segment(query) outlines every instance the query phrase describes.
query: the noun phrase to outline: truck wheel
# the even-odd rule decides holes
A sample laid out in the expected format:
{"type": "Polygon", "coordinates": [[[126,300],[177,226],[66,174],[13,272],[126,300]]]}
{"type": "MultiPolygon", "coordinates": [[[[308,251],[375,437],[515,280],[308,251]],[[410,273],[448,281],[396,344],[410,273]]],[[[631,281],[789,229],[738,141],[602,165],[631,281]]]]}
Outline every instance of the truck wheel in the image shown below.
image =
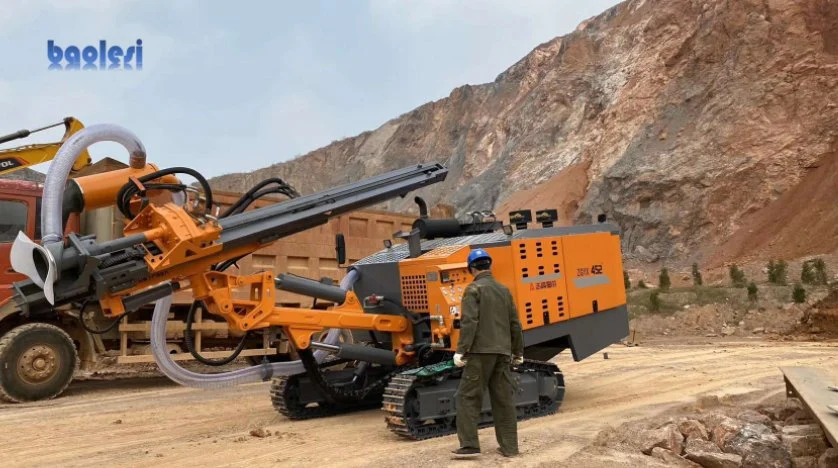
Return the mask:
{"type": "Polygon", "coordinates": [[[0,399],[15,403],[51,399],[61,394],[71,381],[78,362],[76,349],[69,335],[61,329],[53,325],[44,323],[29,323],[13,329],[0,338],[0,399]]]}

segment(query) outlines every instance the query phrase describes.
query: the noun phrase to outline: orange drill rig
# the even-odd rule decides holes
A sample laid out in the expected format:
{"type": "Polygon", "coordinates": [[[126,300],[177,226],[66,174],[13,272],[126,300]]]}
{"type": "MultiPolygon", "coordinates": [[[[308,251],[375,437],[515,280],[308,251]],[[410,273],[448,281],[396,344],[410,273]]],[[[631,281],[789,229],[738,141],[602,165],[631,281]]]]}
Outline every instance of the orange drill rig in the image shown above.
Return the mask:
{"type": "MultiPolygon", "coordinates": [[[[139,150],[132,153],[132,167],[105,177],[75,178],[65,190],[64,211],[91,209],[111,200],[128,218],[124,238],[98,243],[93,236],[75,236],[38,246],[20,235],[13,248],[13,266],[31,279],[15,284],[16,302],[33,319],[55,313],[55,308],[70,304],[83,308],[98,305],[104,315],[117,320],[155,301],[152,325],[152,343],[165,339],[166,302],[174,290],[190,288],[196,305],[225,319],[233,334],[285,335],[296,350],[299,362],[265,363],[227,376],[190,373],[180,368],[163,353],[154,353],[163,372],[182,384],[211,387],[251,380],[273,380],[271,394],[275,409],[294,420],[315,417],[383,405],[389,429],[413,440],[448,434],[455,430],[454,394],[461,371],[449,363],[459,336],[460,298],[471,280],[465,261],[471,248],[481,247],[493,255],[495,277],[512,290],[524,330],[526,362],[515,369],[519,415],[521,419],[555,413],[564,395],[564,380],[557,366],[546,361],[568,348],[579,361],[628,335],[628,325],[619,236],[615,226],[603,223],[588,226],[554,227],[556,210],[540,210],[535,218],[542,225],[533,229],[530,211],[512,213],[512,228],[479,213],[471,222],[428,218],[424,202],[417,197],[421,214],[410,232],[397,233],[405,242],[394,246],[388,239],[383,250],[353,264],[341,286],[272,271],[243,276],[226,271],[235,261],[285,236],[326,223],[329,218],[374,204],[444,180],[448,170],[439,164],[421,164],[328,190],[245,212],[247,200],[236,210],[213,216],[210,185],[196,172],[181,167],[161,171],[145,163],[145,155],[139,150]],[[276,306],[278,288],[335,303],[328,310],[276,306]],[[181,192],[188,189],[175,178],[179,172],[196,176],[204,189],[203,199],[155,196],[161,192],[181,192]],[[342,342],[326,330],[351,330],[355,339],[342,342]]],[[[492,421],[488,406],[484,423],[492,421]]]]}

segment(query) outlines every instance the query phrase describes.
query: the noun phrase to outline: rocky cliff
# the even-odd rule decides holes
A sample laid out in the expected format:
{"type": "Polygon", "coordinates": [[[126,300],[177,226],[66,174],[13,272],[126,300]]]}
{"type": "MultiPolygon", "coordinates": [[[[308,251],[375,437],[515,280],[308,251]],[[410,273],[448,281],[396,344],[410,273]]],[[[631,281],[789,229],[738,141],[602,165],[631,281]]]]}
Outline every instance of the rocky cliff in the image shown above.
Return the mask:
{"type": "MultiPolygon", "coordinates": [[[[696,260],[718,262],[753,254],[749,233],[770,226],[773,212],[789,217],[779,222],[787,237],[800,230],[819,228],[817,247],[804,243],[782,253],[791,256],[834,251],[838,245],[838,224],[823,221],[836,218],[836,140],[838,108],[838,0],[630,0],[580,24],[574,32],[540,45],[491,83],[457,88],[446,98],[423,105],[373,130],[332,144],[294,160],[244,174],[229,174],[210,181],[219,189],[241,191],[267,176],[282,176],[307,193],[417,162],[441,161],[451,169],[447,182],[423,194],[431,203],[450,203],[461,213],[476,209],[559,208],[564,222],[586,222],[602,211],[623,228],[624,250],[630,260],[688,263],[696,260]],[[815,197],[798,187],[808,180],[829,184],[815,197]]],[[[768,250],[778,241],[768,232],[760,245],[768,250]]],[[[406,209],[410,200],[396,200],[388,208],[406,209]]]]}

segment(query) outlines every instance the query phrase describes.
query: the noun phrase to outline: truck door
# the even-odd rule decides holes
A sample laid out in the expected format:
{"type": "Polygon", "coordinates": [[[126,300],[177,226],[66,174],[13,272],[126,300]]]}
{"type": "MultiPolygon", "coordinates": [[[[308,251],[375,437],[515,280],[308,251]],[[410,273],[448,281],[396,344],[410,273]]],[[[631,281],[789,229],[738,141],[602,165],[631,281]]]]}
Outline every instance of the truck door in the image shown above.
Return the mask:
{"type": "Polygon", "coordinates": [[[40,232],[36,233],[35,208],[39,208],[40,197],[34,197],[18,196],[0,193],[0,305],[13,295],[12,283],[26,279],[23,275],[14,272],[11,268],[9,257],[12,243],[15,239],[19,231],[24,231],[31,239],[38,239],[40,232]]]}

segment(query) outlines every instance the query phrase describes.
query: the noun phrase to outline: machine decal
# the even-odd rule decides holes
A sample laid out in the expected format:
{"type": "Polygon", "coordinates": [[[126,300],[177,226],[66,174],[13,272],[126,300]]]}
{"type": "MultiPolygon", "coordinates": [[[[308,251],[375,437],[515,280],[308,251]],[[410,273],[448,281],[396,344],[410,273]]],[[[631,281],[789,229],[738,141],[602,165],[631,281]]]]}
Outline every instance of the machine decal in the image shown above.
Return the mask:
{"type": "Polygon", "coordinates": [[[23,162],[16,158],[0,158],[0,170],[7,170],[16,168],[22,166],[23,162]]]}
{"type": "Polygon", "coordinates": [[[544,289],[553,288],[557,287],[557,281],[553,280],[549,280],[531,284],[530,286],[530,290],[539,290],[544,289]]]}
{"type": "Polygon", "coordinates": [[[600,275],[589,276],[585,277],[578,277],[573,279],[575,287],[580,288],[585,288],[595,286],[605,285],[610,284],[610,280],[608,276],[600,274],[600,275]]]}
{"type": "Polygon", "coordinates": [[[596,264],[588,268],[577,268],[577,277],[581,277],[593,275],[599,275],[603,274],[603,266],[600,264],[596,264]]]}
{"type": "Polygon", "coordinates": [[[555,273],[553,274],[536,276],[534,277],[523,278],[522,281],[524,283],[532,283],[543,282],[549,280],[557,280],[562,278],[561,273],[555,273]]]}

